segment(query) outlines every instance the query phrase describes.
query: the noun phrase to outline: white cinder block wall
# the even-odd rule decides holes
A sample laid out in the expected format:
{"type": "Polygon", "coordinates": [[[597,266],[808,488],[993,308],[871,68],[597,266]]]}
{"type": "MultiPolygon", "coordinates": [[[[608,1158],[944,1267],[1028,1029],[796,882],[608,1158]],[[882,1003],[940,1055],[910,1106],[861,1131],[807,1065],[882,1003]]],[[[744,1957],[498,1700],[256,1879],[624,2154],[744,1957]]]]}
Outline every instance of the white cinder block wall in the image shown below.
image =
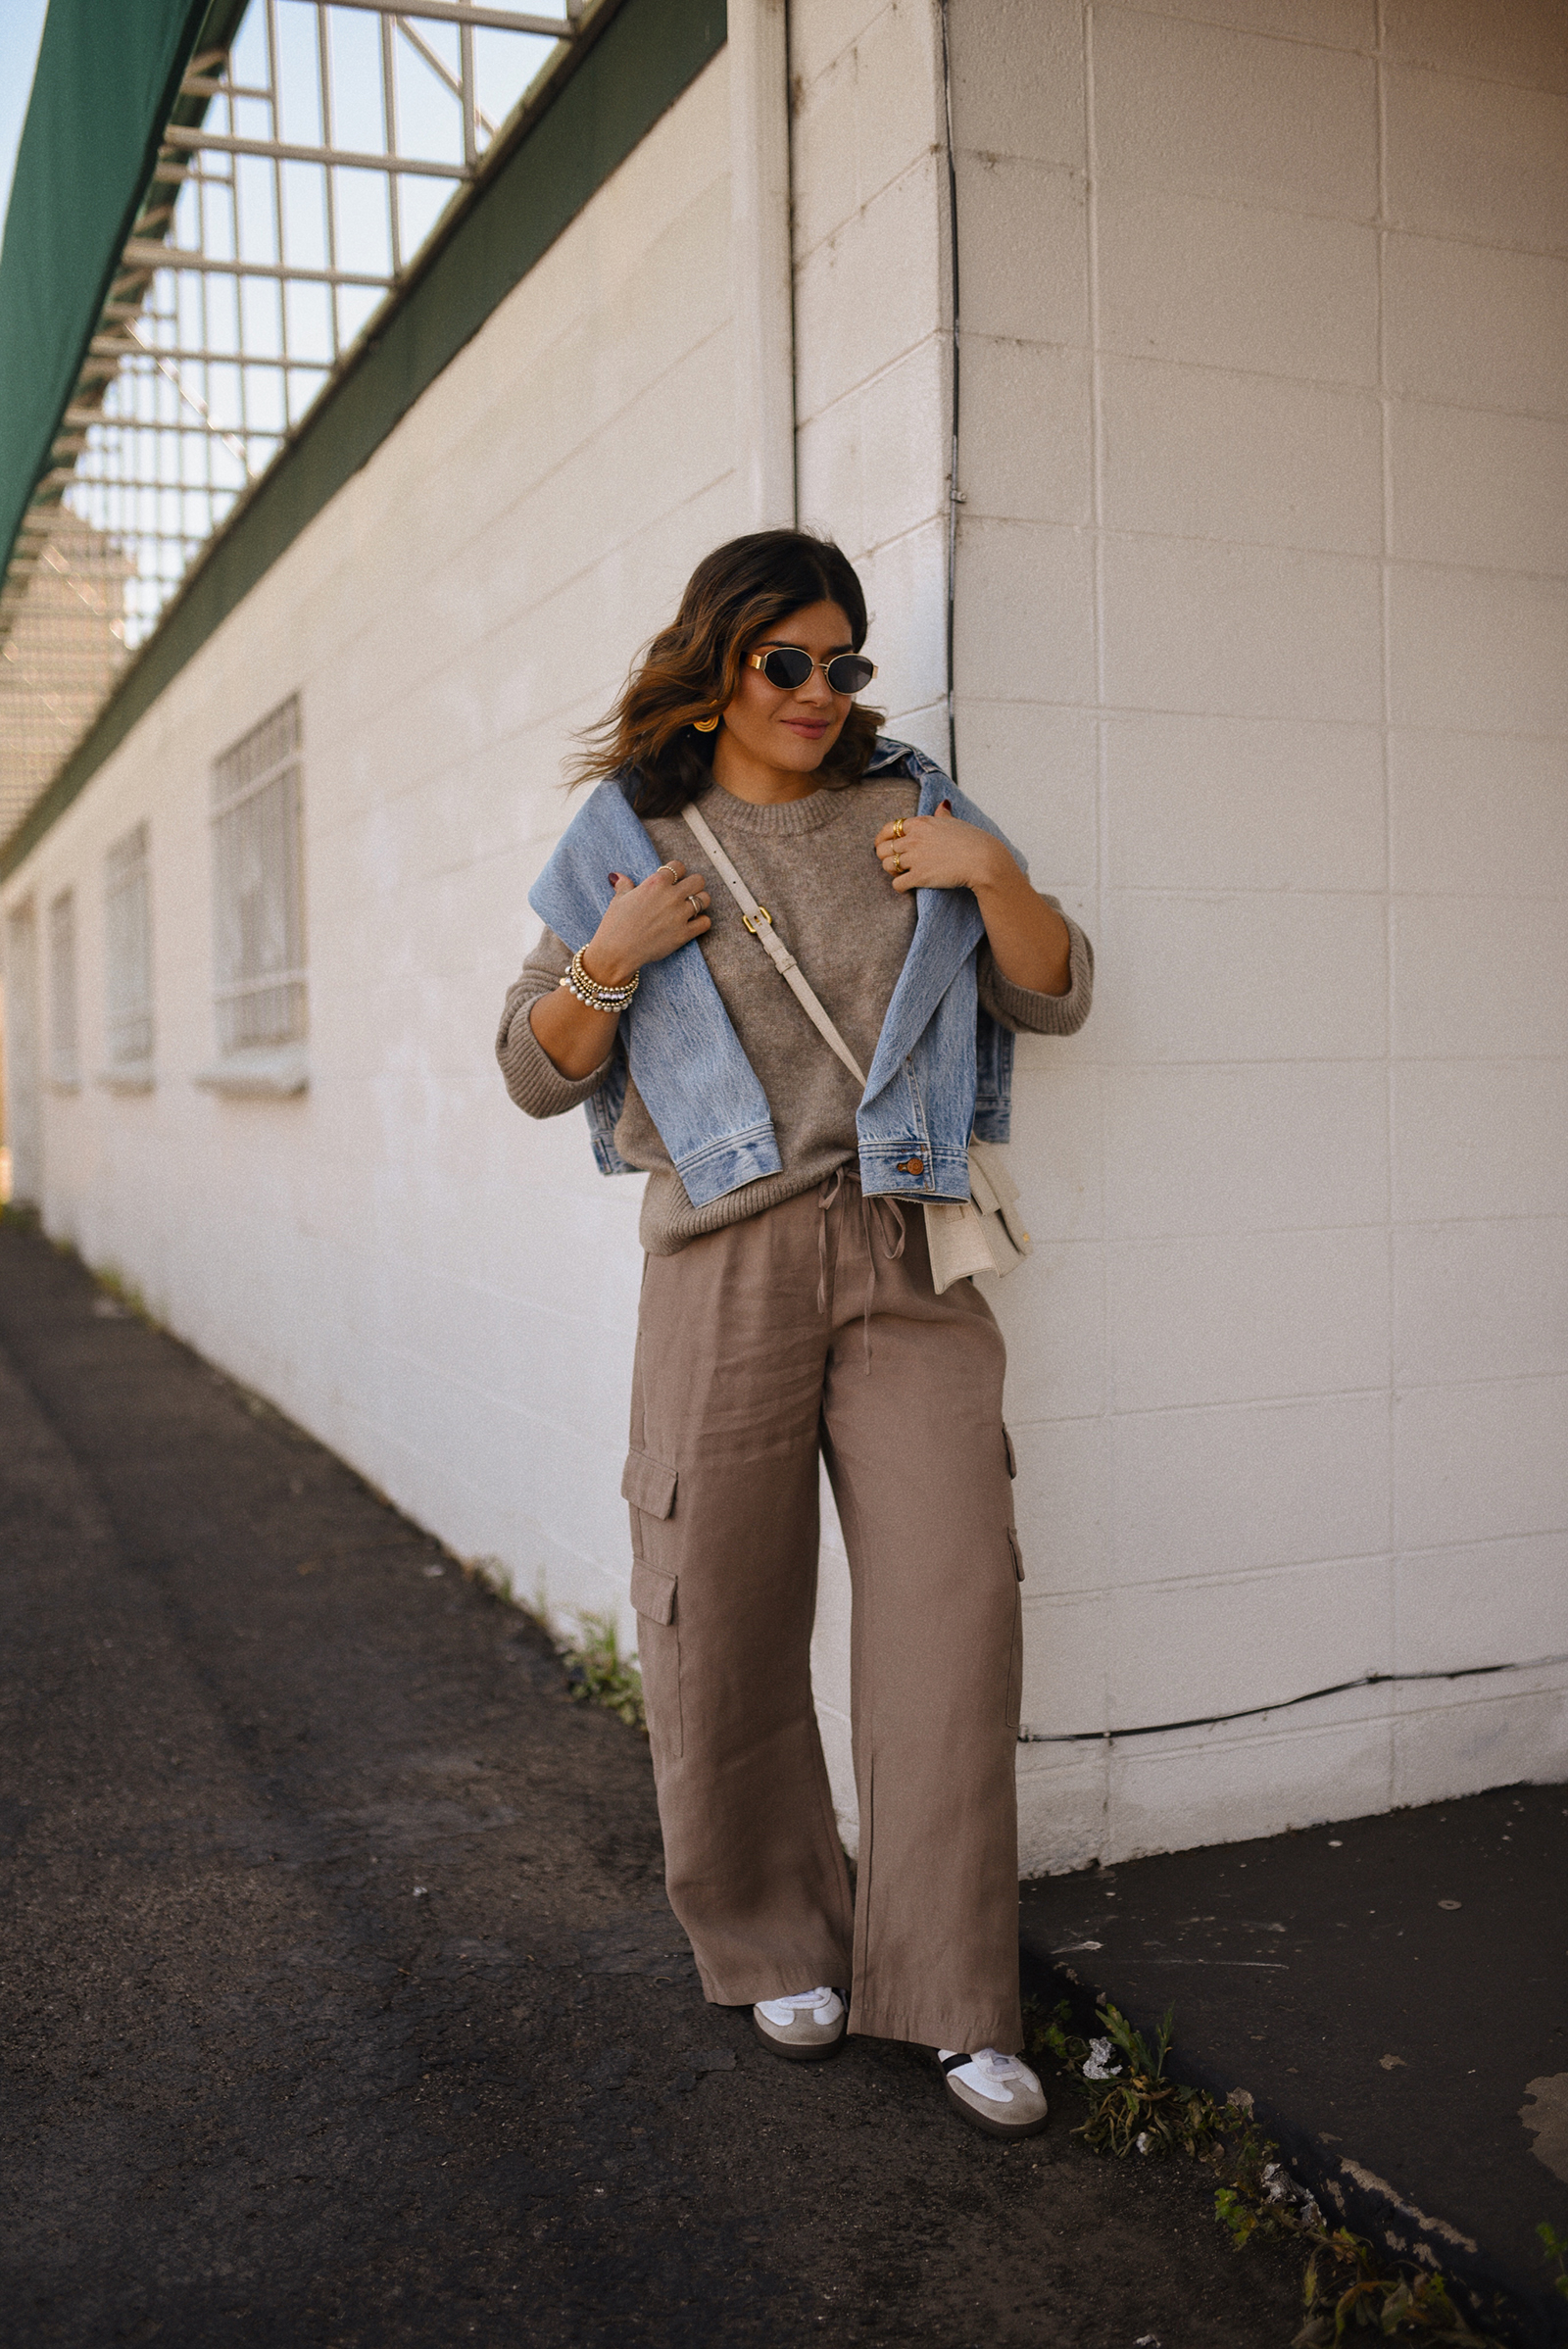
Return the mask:
{"type": "MultiPolygon", "coordinates": [[[[909,0],[790,0],[790,52],[792,90],[798,505],[802,523],[834,534],[858,563],[872,618],[870,649],[880,670],[871,694],[888,714],[888,730],[946,761],[945,640],[948,450],[945,391],[948,329],[942,222],[941,75],[933,11],[909,0]]],[[[856,1849],[858,1830],[850,1730],[850,1588],[840,1529],[823,1477],[824,1541],[813,1667],[830,1777],[846,1843],[856,1849]]]]}
{"type": "Polygon", "coordinates": [[[6,907],[78,889],[84,1087],[43,1096],[46,1227],[135,1282],[169,1326],[298,1418],[464,1554],[501,1557],[526,1599],[544,1589],[556,1613],[624,1605],[626,1530],[619,1493],[638,1273],[638,1181],[604,1182],[593,1166],[582,1117],[535,1125],[508,1102],[489,1045],[505,989],[537,932],[524,893],[567,815],[560,772],[574,728],[599,715],[699,555],[736,529],[731,391],[727,57],[720,53],[355,476],[188,664],[6,887],[6,907]],[[294,691],[303,701],[311,1087],[298,1101],[219,1100],[191,1082],[214,1058],[209,779],[213,758],[294,691]],[[143,816],[151,823],[157,1089],[141,1099],[104,1091],[103,856],[110,843],[143,816]]]}
{"type": "MultiPolygon", "coordinates": [[[[1373,1673],[1428,1672],[1568,1652],[1567,784],[1568,18],[1544,0],[1220,0],[1133,8],[1037,0],[952,0],[963,328],[957,679],[960,770],[1098,939],[1102,979],[1095,1018],[1077,1041],[1025,1043],[1017,1134],[1030,1182],[1036,1268],[1002,1291],[1030,1575],[1026,1721],[1051,1736],[1223,1714],[1373,1673]]],[[[1107,1745],[1032,1744],[1021,1758],[1025,1863],[1050,1866],[1282,1828],[1568,1769],[1561,1669],[1369,1689],[1229,1726],[1107,1745]]]]}
{"type": "MultiPolygon", "coordinates": [[[[1380,1686],[1234,1724],[1111,1742],[1106,1731],[1239,1711],[1372,1673],[1437,1672],[1568,1651],[1568,1180],[1565,1169],[1565,408],[1564,17],[1544,0],[1210,0],[1200,8],[951,0],[963,318],[957,661],[959,773],[1097,939],[1101,995],[1080,1039],[1021,1046],[1016,1135],[1037,1257],[1000,1292],[1029,1577],[1021,1857],[1029,1870],[1250,1834],[1568,1768],[1564,1671],[1380,1686]]],[[[491,1553],[558,1610],[624,1606],[626,1533],[617,1492],[638,1269],[635,1186],[595,1175],[579,1118],[533,1127],[507,1104],[487,1052],[498,998],[531,934],[523,894],[566,813],[556,781],[571,728],[597,713],[698,554],[750,519],[732,465],[727,60],[721,55],[169,691],[6,888],[6,907],[78,888],[85,1071],[102,1066],[102,853],[141,816],[152,822],[159,1086],[151,1097],[45,1096],[47,1224],[135,1280],[173,1328],[276,1399],[466,1554],[491,1553]],[[297,1102],[218,1101],[189,1082],[212,1059],[208,777],[214,756],[291,691],[304,696],[313,1086],[297,1102]]],[[[939,22],[928,0],[791,0],[798,473],[802,518],[834,531],[863,567],[892,726],[942,754],[950,297],[939,22]]],[[[816,1659],[836,1786],[849,1829],[846,1577],[830,1524],[816,1659]]]]}

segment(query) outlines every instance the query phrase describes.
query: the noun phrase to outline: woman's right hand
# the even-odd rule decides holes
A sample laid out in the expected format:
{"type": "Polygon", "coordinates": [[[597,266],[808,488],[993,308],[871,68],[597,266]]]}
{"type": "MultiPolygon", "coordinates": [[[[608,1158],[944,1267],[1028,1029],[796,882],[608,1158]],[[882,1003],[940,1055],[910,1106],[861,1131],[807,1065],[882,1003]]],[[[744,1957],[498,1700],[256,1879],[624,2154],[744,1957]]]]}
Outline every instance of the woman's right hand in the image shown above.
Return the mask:
{"type": "Polygon", "coordinates": [[[710,928],[710,899],[701,873],[689,873],[681,862],[671,859],[639,885],[623,875],[611,875],[614,895],[595,934],[582,953],[583,968],[600,986],[622,986],[647,963],[662,960],[710,928]]]}
{"type": "MultiPolygon", "coordinates": [[[[688,872],[678,860],[669,860],[640,885],[621,875],[610,875],[614,895],[592,940],[582,949],[582,966],[589,977],[604,987],[621,987],[646,964],[662,959],[710,929],[710,899],[701,874],[688,872]]],[[[612,1046],[619,1014],[591,1009],[564,986],[534,1000],[528,1015],[534,1034],[558,1071],[575,1081],[590,1075],[604,1063],[612,1046]]]]}

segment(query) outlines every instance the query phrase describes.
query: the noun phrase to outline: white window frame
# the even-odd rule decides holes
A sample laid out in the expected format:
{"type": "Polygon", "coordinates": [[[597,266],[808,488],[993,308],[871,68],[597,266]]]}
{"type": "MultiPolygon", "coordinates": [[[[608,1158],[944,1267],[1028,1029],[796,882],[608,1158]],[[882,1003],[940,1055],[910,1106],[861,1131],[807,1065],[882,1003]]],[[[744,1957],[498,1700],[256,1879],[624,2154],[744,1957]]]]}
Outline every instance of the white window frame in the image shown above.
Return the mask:
{"type": "Polygon", "coordinates": [[[144,819],[111,845],[105,856],[105,1021],[107,1063],[101,1081],[117,1090],[141,1090],[151,1086],[155,1046],[149,826],[144,819]]]}
{"type": "Polygon", "coordinates": [[[296,694],[280,704],[216,759],[212,771],[214,994],[219,1061],[196,1080],[215,1092],[294,1094],[307,1087],[308,1000],[303,838],[303,732],[300,697],[296,694]]]}
{"type": "Polygon", "coordinates": [[[80,1088],[80,1047],[78,946],[74,888],[69,887],[55,894],[48,906],[49,1019],[49,1061],[51,1086],[57,1091],[74,1092],[80,1088]]]}

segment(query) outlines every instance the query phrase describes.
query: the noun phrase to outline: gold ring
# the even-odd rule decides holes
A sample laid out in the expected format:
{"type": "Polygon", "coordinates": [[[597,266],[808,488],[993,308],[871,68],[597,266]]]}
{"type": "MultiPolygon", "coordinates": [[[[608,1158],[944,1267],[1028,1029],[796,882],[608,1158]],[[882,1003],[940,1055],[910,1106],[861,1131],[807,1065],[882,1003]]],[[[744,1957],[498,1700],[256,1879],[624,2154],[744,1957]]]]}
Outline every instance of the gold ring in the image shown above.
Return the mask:
{"type": "Polygon", "coordinates": [[[681,871],[675,860],[666,860],[658,867],[659,870],[669,870],[676,881],[681,877],[681,871]]]}
{"type": "Polygon", "coordinates": [[[906,868],[902,856],[896,854],[889,869],[892,876],[896,877],[902,874],[906,868]]]}
{"type": "Polygon", "coordinates": [[[701,916],[702,908],[698,899],[695,895],[688,893],[687,902],[692,906],[694,916],[701,916]]]}
{"type": "Polygon", "coordinates": [[[891,830],[891,837],[895,839],[901,839],[905,836],[906,824],[906,819],[901,815],[893,824],[891,830]]]}

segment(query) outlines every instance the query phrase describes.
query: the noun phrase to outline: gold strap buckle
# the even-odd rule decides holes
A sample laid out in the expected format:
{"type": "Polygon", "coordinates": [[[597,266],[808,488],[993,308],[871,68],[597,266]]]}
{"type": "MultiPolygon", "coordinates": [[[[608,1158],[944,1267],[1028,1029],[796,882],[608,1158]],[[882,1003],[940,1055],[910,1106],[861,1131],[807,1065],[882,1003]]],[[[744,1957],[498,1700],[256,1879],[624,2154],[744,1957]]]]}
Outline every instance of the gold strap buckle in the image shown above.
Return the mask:
{"type": "Polygon", "coordinates": [[[752,916],[742,913],[743,924],[752,935],[757,935],[757,920],[764,921],[772,928],[772,917],[764,906],[758,905],[755,920],[752,916]]]}

